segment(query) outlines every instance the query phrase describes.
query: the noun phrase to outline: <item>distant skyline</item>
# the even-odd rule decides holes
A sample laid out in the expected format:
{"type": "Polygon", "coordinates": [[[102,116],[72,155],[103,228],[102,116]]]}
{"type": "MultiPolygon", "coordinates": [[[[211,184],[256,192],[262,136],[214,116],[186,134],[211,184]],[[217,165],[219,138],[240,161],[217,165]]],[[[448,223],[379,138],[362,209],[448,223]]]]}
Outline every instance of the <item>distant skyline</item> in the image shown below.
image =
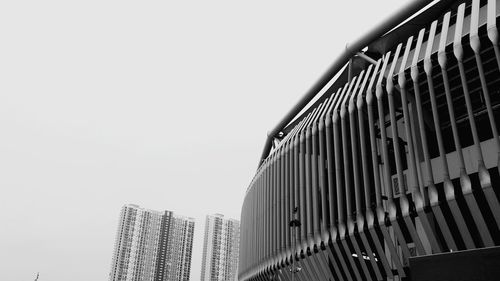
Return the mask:
{"type": "Polygon", "coordinates": [[[410,1],[321,1],[315,2],[279,1],[96,1],[28,0],[24,1],[3,1],[0,11],[0,186],[2,193],[0,220],[0,270],[3,280],[33,280],[40,271],[39,281],[71,281],[107,280],[120,209],[125,204],[132,203],[156,210],[170,210],[196,219],[191,278],[196,281],[200,278],[205,215],[217,213],[239,220],[244,194],[255,172],[267,133],[323,73],[347,45],[410,1]]]}

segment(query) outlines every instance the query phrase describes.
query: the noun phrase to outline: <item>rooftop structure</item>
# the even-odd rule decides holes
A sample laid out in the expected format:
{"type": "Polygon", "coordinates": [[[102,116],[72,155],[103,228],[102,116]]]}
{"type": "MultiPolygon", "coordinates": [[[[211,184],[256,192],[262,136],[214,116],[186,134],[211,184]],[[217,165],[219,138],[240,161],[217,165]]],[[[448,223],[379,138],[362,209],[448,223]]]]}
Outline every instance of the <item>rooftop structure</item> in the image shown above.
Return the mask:
{"type": "MultiPolygon", "coordinates": [[[[497,24],[500,11],[496,0],[473,1],[414,1],[351,46],[271,132],[264,148],[257,171],[248,188],[242,208],[239,280],[387,280],[392,279],[417,280],[425,272],[417,269],[420,262],[431,264],[445,254],[443,262],[469,257],[471,263],[487,249],[491,250],[500,245],[500,177],[499,173],[500,147],[497,125],[500,121],[500,57],[497,24]]],[[[470,270],[470,274],[477,274],[477,270],[470,270]]]]}

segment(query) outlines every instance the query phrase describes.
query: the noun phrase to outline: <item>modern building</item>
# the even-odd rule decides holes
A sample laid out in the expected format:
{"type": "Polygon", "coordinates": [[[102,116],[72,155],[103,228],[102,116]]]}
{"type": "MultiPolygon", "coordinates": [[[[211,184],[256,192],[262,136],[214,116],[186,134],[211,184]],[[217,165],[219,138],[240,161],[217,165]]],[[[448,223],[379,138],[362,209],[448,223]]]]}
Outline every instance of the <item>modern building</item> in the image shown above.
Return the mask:
{"type": "Polygon", "coordinates": [[[240,226],[239,221],[232,219],[227,219],[221,214],[207,215],[206,220],[204,242],[201,278],[202,281],[237,281],[238,257],[239,251],[240,226]]]}
{"type": "Polygon", "coordinates": [[[145,209],[133,204],[129,204],[122,207],[116,239],[109,281],[134,281],[138,280],[145,281],[189,281],[190,271],[194,229],[194,219],[180,216],[170,211],[163,212],[145,209]]]}
{"type": "MultiPolygon", "coordinates": [[[[498,132],[500,121],[500,51],[498,43],[499,0],[426,1],[416,0],[356,41],[350,44],[326,72],[269,134],[256,173],[247,190],[242,208],[239,280],[498,280],[500,258],[500,141],[498,132]]],[[[355,21],[356,11],[343,11],[352,13],[355,21]]]]}

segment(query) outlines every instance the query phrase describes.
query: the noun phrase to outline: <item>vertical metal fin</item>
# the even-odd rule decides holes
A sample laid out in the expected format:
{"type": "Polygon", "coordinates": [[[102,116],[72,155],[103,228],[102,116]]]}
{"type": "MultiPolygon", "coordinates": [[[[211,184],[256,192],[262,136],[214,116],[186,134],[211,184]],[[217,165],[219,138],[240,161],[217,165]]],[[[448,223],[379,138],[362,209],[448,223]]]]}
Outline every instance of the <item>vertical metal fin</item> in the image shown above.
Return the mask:
{"type": "MultiPolygon", "coordinates": [[[[378,74],[378,69],[381,64],[381,60],[379,60],[377,64],[368,88],[367,91],[366,100],[368,112],[368,120],[372,158],[373,171],[376,195],[376,216],[368,209],[366,214],[367,218],[367,222],[370,233],[374,239],[375,244],[378,252],[380,254],[384,253],[382,244],[376,238],[377,234],[374,228],[375,218],[376,217],[378,218],[378,227],[383,235],[390,253],[390,256],[396,267],[399,276],[406,276],[404,270],[394,247],[394,242],[391,236],[388,232],[385,222],[386,213],[383,207],[382,200],[381,181],[379,171],[378,155],[375,128],[375,121],[373,109],[373,104],[375,100],[375,96],[373,94],[373,86],[378,74]]],[[[388,276],[392,276],[392,270],[385,269],[388,276]]]]}
{"type": "MultiPolygon", "coordinates": [[[[488,89],[485,75],[480,54],[481,45],[479,42],[478,28],[479,12],[479,0],[473,0],[472,5],[472,9],[470,31],[470,45],[474,52],[475,56],[482,89],[484,100],[486,106],[494,141],[497,151],[497,167],[500,173],[500,141],[497,127],[488,89]]],[[[491,179],[488,170],[484,167],[480,167],[482,168],[478,171],[482,188],[497,225],[497,229],[500,228],[500,205],[491,185],[491,179]]]]}
{"type": "MultiPolygon", "coordinates": [[[[451,12],[447,12],[444,17],[442,25],[440,41],[438,53],[438,61],[441,69],[447,104],[455,147],[459,160],[460,178],[461,190],[467,189],[471,189],[471,183],[465,167],[465,163],[464,159],[454,112],[453,100],[451,94],[450,85],[447,73],[447,61],[446,48],[447,36],[450,22],[451,12]]],[[[460,209],[456,200],[453,186],[449,178],[449,172],[447,169],[445,172],[444,182],[445,194],[453,216],[465,245],[466,249],[473,249],[475,246],[460,209]]]]}
{"type": "MultiPolygon", "coordinates": [[[[448,190],[448,193],[454,189],[449,179],[448,166],[442,138],[439,116],[436,99],[432,75],[432,63],[431,56],[434,38],[436,31],[437,21],[434,21],[431,26],[424,61],[424,70],[426,74],[427,81],[430,97],[435,132],[438,145],[443,173],[445,192],[448,190]]],[[[458,249],[451,233],[448,228],[443,228],[442,231],[448,248],[455,251],[458,249]]],[[[436,209],[435,215],[438,221],[441,221],[442,226],[447,223],[441,211],[436,209]]]]}

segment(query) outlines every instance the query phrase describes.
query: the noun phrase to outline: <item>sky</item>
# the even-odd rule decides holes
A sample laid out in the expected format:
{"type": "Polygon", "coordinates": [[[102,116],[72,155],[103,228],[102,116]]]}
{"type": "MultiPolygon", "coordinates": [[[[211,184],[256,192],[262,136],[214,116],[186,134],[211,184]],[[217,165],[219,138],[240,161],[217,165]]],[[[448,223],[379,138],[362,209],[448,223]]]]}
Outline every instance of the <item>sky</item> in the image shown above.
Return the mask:
{"type": "Polygon", "coordinates": [[[170,210],[196,219],[191,274],[191,280],[200,280],[204,224],[206,214],[220,213],[239,220],[245,191],[257,167],[267,134],[316,81],[348,44],[410,1],[392,0],[370,1],[222,1],[127,1],[90,0],[82,1],[2,1],[0,8],[0,279],[7,281],[33,280],[40,271],[39,281],[89,281],[108,280],[120,209],[124,204],[133,203],[152,210],[170,210]]]}

